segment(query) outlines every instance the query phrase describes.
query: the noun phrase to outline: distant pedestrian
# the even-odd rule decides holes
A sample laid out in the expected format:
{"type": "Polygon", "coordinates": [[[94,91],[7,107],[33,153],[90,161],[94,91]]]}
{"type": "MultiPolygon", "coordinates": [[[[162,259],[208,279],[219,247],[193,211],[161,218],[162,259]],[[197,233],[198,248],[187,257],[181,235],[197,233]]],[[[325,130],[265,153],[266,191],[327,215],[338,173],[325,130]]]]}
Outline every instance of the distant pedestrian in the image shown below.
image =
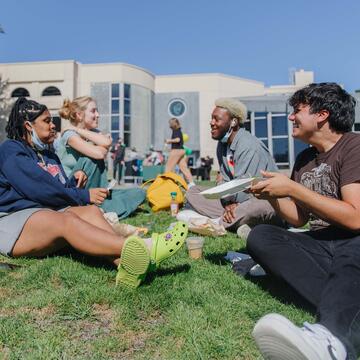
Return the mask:
{"type": "Polygon", "coordinates": [[[125,153],[125,149],[126,147],[122,140],[122,138],[118,138],[118,140],[115,145],[111,148],[112,157],[113,161],[113,178],[119,183],[121,182],[122,174],[123,167],[125,163],[124,161],[125,153]]]}
{"type": "Polygon", "coordinates": [[[169,121],[169,125],[172,130],[172,134],[171,139],[166,139],[165,142],[167,144],[171,144],[171,149],[166,165],[165,172],[169,172],[174,170],[175,166],[178,165],[180,170],[183,174],[189,185],[190,186],[195,185],[190,171],[187,165],[187,162],[185,158],[185,154],[183,136],[179,120],[176,118],[171,118],[169,121]]]}

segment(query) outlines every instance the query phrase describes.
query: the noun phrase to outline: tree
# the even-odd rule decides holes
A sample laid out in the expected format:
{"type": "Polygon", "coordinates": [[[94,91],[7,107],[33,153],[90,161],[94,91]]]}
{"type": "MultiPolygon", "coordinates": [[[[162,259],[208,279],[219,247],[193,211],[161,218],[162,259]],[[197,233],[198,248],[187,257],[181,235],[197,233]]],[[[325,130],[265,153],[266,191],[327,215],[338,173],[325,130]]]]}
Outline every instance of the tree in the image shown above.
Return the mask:
{"type": "Polygon", "coordinates": [[[10,99],[8,98],[6,90],[8,85],[7,81],[2,81],[1,76],[0,77],[0,142],[1,142],[6,139],[5,129],[7,121],[10,111],[10,99]]]}

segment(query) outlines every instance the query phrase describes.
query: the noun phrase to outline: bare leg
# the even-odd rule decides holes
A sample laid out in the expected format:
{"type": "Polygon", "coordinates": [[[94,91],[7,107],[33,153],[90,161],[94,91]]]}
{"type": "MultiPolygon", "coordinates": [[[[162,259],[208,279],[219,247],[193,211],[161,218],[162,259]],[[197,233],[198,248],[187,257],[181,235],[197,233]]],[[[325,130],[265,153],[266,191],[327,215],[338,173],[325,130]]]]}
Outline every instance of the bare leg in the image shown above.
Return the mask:
{"type": "Polygon", "coordinates": [[[176,165],[184,154],[185,153],[184,150],[179,149],[175,149],[170,151],[169,157],[166,164],[165,171],[166,172],[168,172],[173,171],[176,165]]]}
{"type": "Polygon", "coordinates": [[[97,206],[93,205],[90,206],[87,206],[71,207],[66,210],[75,214],[81,218],[83,220],[99,228],[107,231],[112,234],[116,234],[112,227],[105,219],[102,212],[97,206]]]}
{"type": "Polygon", "coordinates": [[[121,252],[125,239],[108,231],[95,226],[85,221],[73,212],[67,211],[62,213],[49,210],[43,210],[35,213],[28,219],[19,238],[14,247],[13,252],[13,257],[28,256],[43,256],[53,252],[69,244],[78,251],[88,255],[108,257],[115,259],[120,257],[121,252]]]}
{"type": "Polygon", "coordinates": [[[181,172],[183,173],[185,177],[188,182],[189,183],[193,183],[193,178],[189,169],[187,165],[187,163],[185,157],[183,156],[180,160],[178,164],[181,172]]]}

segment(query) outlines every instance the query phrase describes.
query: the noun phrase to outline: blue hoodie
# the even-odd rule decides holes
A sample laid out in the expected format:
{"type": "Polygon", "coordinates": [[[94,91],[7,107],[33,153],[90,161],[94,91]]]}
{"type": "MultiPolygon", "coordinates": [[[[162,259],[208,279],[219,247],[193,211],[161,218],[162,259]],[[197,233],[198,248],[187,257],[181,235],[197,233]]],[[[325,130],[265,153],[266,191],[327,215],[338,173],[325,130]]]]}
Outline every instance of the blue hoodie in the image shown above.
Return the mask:
{"type": "Polygon", "coordinates": [[[13,140],[7,140],[0,145],[0,213],[9,213],[29,208],[48,208],[56,210],[69,206],[86,205],[90,203],[90,196],[88,190],[76,188],[75,179],[69,180],[66,176],[59,159],[56,154],[48,150],[42,151],[40,156],[29,146],[24,142],[13,140]]]}

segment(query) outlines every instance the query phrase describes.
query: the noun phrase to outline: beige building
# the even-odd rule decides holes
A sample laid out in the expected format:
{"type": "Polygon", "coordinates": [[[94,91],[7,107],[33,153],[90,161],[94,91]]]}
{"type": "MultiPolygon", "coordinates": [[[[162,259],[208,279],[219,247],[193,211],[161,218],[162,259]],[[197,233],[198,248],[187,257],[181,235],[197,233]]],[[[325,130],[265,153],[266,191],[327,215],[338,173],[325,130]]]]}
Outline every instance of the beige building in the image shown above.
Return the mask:
{"type": "MultiPolygon", "coordinates": [[[[215,100],[220,97],[234,97],[244,99],[251,99],[249,111],[249,130],[256,135],[256,119],[262,120],[251,107],[258,100],[280,98],[282,104],[286,102],[286,97],[297,89],[314,81],[313,72],[301,70],[294,73],[292,84],[267,87],[261,82],[223,74],[202,74],[168,75],[157,76],[146,70],[133,65],[120,63],[94,64],[84,64],[74,61],[52,61],[48,62],[36,62],[0,64],[0,77],[8,82],[8,95],[12,97],[27,96],[47,106],[60,128],[60,120],[57,112],[65,98],[72,98],[85,95],[91,95],[97,100],[100,116],[100,130],[111,133],[115,141],[120,135],[128,146],[134,146],[143,153],[152,145],[159,150],[163,149],[164,139],[169,136],[168,119],[177,116],[181,122],[183,131],[189,135],[189,141],[185,144],[194,151],[194,157],[209,155],[215,157],[216,142],[210,138],[209,123],[215,100]]],[[[289,166],[293,162],[294,154],[289,154],[289,150],[295,151],[291,144],[292,138],[287,135],[288,147],[280,151],[286,151],[288,160],[279,162],[289,166]]],[[[278,117],[283,116],[287,125],[287,113],[282,110],[276,112],[278,117]]],[[[262,139],[272,146],[274,142],[269,140],[269,134],[262,139]]],[[[271,140],[273,135],[270,130],[271,140]]],[[[267,124],[269,120],[266,114],[267,124]]],[[[272,147],[271,152],[275,154],[272,147]]]]}

